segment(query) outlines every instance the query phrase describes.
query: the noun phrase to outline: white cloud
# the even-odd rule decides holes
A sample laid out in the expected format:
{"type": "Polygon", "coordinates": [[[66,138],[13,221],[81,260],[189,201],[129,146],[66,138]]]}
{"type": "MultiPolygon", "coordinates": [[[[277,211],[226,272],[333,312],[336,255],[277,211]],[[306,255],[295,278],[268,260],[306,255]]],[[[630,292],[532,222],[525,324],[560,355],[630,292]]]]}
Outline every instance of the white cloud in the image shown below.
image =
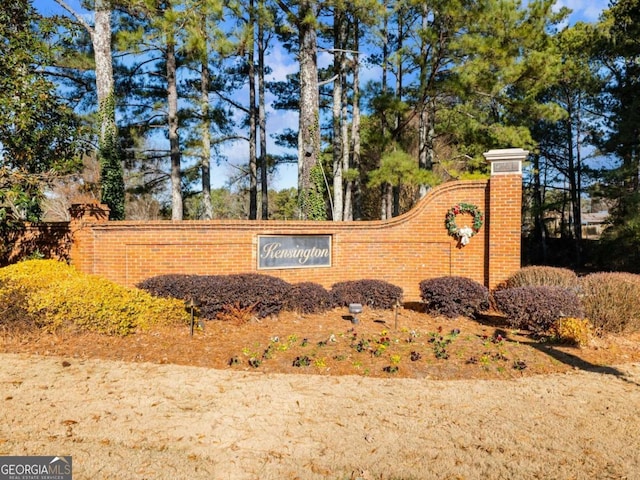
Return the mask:
{"type": "Polygon", "coordinates": [[[281,45],[277,44],[271,48],[265,57],[265,62],[272,71],[267,77],[267,81],[287,81],[287,75],[297,72],[299,68],[295,60],[285,51],[281,45]]]}
{"type": "Polygon", "coordinates": [[[594,0],[590,1],[580,0],[559,0],[555,6],[558,10],[563,7],[569,8],[572,12],[570,19],[570,23],[573,23],[577,21],[592,22],[596,22],[603,10],[607,8],[608,0],[594,0]]]}

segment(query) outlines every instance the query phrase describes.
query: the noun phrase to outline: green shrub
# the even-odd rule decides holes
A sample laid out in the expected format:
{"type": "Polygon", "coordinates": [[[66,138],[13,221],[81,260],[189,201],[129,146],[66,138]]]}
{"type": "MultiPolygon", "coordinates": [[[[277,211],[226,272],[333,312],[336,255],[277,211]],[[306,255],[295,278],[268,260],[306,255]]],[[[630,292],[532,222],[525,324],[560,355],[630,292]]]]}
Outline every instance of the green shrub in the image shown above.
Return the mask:
{"type": "Polygon", "coordinates": [[[123,287],[100,277],[82,274],[67,264],[52,260],[29,260],[0,269],[0,299],[23,299],[25,312],[40,326],[50,330],[61,328],[94,331],[107,334],[126,335],[138,329],[160,324],[171,324],[188,321],[188,316],[183,303],[173,300],[155,298],[143,291],[123,287]]]}
{"type": "Polygon", "coordinates": [[[218,275],[166,275],[154,277],[141,282],[138,287],[156,296],[176,298],[184,301],[194,299],[199,306],[200,315],[204,318],[214,320],[221,314],[232,309],[245,310],[250,307],[257,317],[262,318],[279,313],[285,306],[290,297],[291,285],[284,280],[271,276],[259,274],[246,273],[244,274],[218,275]]]}
{"type": "Polygon", "coordinates": [[[488,308],[489,292],[487,288],[474,280],[465,277],[453,276],[442,277],[424,280],[420,284],[421,298],[425,305],[425,310],[429,313],[433,313],[452,318],[463,316],[472,318],[479,312],[488,308]]]}
{"type": "Polygon", "coordinates": [[[386,309],[390,309],[394,308],[396,304],[402,300],[403,292],[402,288],[382,280],[368,280],[363,280],[345,281],[334,284],[330,292],[333,300],[333,304],[337,307],[342,307],[347,306],[351,303],[359,303],[373,308],[386,309]]]}
{"type": "Polygon", "coordinates": [[[301,313],[320,313],[328,310],[333,307],[332,298],[330,292],[320,285],[312,282],[303,282],[292,285],[292,289],[286,306],[286,310],[297,311],[301,313]]]}
{"type": "Polygon", "coordinates": [[[590,319],[597,330],[610,333],[636,332],[640,330],[640,275],[616,272],[608,273],[593,273],[584,277],[580,281],[582,300],[586,315],[590,319]]]}
{"type": "Polygon", "coordinates": [[[578,284],[578,277],[573,271],[565,268],[561,268],[544,266],[528,266],[520,269],[506,280],[505,288],[513,288],[527,286],[546,286],[561,287],[571,289],[576,288],[578,284]]]}
{"type": "Polygon", "coordinates": [[[584,313],[578,297],[574,291],[566,288],[547,286],[524,286],[522,287],[510,288],[497,291],[493,294],[497,309],[506,315],[509,323],[512,327],[524,329],[537,333],[546,333],[559,318],[566,317],[584,318],[584,313]]]}

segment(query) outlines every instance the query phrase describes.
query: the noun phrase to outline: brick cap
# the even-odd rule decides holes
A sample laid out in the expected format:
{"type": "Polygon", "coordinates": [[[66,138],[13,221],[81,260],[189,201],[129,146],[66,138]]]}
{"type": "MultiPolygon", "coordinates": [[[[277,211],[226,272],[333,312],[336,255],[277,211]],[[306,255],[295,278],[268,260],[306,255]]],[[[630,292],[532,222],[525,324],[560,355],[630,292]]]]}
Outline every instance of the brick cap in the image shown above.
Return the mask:
{"type": "Polygon", "coordinates": [[[491,165],[491,175],[515,174],[520,175],[522,174],[522,161],[524,161],[530,152],[520,148],[511,148],[509,149],[496,149],[488,151],[483,154],[485,158],[491,165]]]}

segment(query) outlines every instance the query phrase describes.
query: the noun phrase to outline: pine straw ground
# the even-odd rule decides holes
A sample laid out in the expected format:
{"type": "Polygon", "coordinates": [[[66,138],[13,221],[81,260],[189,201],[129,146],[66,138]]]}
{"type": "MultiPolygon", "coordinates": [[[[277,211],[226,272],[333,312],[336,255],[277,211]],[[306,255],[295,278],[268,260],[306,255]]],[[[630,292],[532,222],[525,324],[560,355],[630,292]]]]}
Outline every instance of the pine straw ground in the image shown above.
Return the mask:
{"type": "Polygon", "coordinates": [[[408,305],[396,311],[365,310],[354,324],[346,309],[337,309],[321,314],[302,315],[286,311],[275,317],[258,320],[241,314],[226,321],[203,321],[200,329],[196,316],[193,337],[189,325],[157,328],[124,337],[107,336],[95,333],[61,332],[47,333],[27,328],[9,328],[0,324],[0,353],[25,353],[86,359],[90,358],[206,367],[210,368],[271,373],[334,375],[354,375],[395,378],[464,379],[505,379],[542,374],[559,373],[574,369],[595,370],[613,365],[640,361],[640,334],[599,336],[582,348],[533,337],[526,332],[510,329],[499,315],[487,315],[475,320],[460,318],[454,320],[422,314],[419,306],[408,305]]]}
{"type": "Polygon", "coordinates": [[[640,479],[640,432],[637,410],[640,400],[640,337],[636,336],[606,336],[581,349],[537,340],[508,328],[495,316],[477,320],[434,318],[407,307],[397,312],[365,311],[355,326],[344,309],[320,315],[285,314],[262,320],[208,322],[191,337],[189,326],[155,329],[121,338],[83,333],[46,333],[25,329],[0,328],[0,455],[72,455],[74,478],[98,480],[125,478],[132,480],[383,480],[640,479]]]}

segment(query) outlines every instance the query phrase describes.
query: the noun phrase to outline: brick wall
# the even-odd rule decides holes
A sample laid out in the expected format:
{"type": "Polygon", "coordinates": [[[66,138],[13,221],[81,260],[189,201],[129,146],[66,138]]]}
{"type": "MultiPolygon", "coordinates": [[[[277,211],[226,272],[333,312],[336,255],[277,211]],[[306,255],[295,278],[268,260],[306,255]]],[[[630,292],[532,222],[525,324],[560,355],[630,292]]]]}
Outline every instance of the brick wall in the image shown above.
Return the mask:
{"type": "MultiPolygon", "coordinates": [[[[307,281],[317,282],[328,288],[338,281],[364,279],[381,279],[402,287],[407,301],[420,301],[419,281],[429,278],[451,275],[466,276],[493,289],[520,268],[521,190],[521,162],[527,153],[519,149],[488,151],[486,157],[492,164],[492,177],[487,181],[464,181],[447,183],[433,189],[410,212],[387,221],[356,222],[238,221],[223,220],[203,221],[108,222],[108,208],[98,204],[73,205],[70,223],[31,225],[10,243],[15,247],[10,256],[14,261],[37,249],[47,257],[68,260],[81,271],[102,276],[125,286],[134,286],[144,279],[161,274],[220,274],[256,272],[276,276],[292,283],[307,281]],[[277,235],[329,235],[331,240],[331,264],[327,267],[275,269],[258,270],[258,236],[277,235]],[[485,214],[485,222],[479,231],[464,248],[449,235],[444,224],[446,212],[460,202],[474,204],[485,214]]],[[[459,215],[456,220],[458,226],[472,225],[470,215],[459,215]]]]}
{"type": "Polygon", "coordinates": [[[72,242],[72,236],[68,222],[50,222],[48,223],[28,223],[19,229],[8,231],[0,243],[0,265],[6,265],[14,263],[31,255],[36,255],[63,261],[69,261],[72,242]]]}
{"type": "MultiPolygon", "coordinates": [[[[355,222],[269,221],[240,221],[222,220],[204,221],[106,222],[95,205],[83,213],[80,209],[71,223],[75,233],[71,261],[82,271],[103,276],[126,286],[133,286],[146,278],[162,274],[221,274],[256,272],[276,276],[293,283],[311,280],[328,288],[338,281],[362,279],[381,279],[402,287],[407,301],[420,301],[419,281],[439,276],[454,275],[469,277],[491,288],[503,281],[520,267],[520,229],[521,173],[492,176],[489,181],[464,181],[447,183],[435,188],[408,213],[387,221],[355,222]],[[327,267],[258,270],[258,235],[330,235],[332,250],[331,266],[327,267]],[[462,247],[448,233],[444,225],[445,215],[452,206],[461,202],[476,204],[485,215],[484,225],[467,246],[462,247]]],[[[459,227],[471,225],[470,215],[459,215],[456,220],[459,227]]]]}

